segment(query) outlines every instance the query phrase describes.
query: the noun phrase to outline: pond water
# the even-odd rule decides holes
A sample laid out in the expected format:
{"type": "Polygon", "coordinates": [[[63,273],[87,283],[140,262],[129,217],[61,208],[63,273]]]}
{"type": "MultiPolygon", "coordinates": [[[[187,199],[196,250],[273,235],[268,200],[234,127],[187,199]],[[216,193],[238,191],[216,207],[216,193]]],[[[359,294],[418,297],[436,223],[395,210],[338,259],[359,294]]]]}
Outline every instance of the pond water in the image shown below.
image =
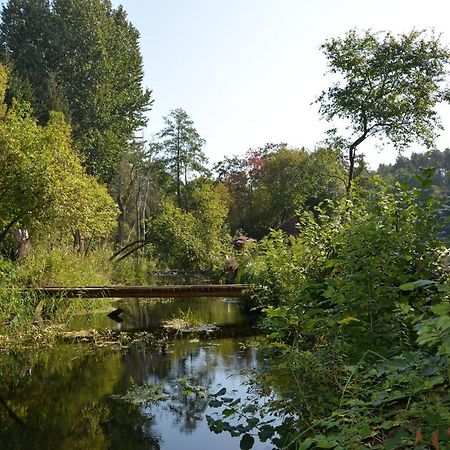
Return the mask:
{"type": "MultiPolygon", "coordinates": [[[[240,449],[240,439],[227,433],[215,434],[208,429],[206,416],[218,410],[209,406],[209,394],[225,388],[230,396],[246,399],[247,393],[246,380],[260,363],[257,351],[251,345],[254,333],[254,319],[243,302],[218,298],[192,298],[160,302],[131,299],[120,301],[117,306],[123,309],[120,322],[114,322],[103,313],[75,317],[71,329],[95,328],[122,331],[154,331],[159,329],[163,320],[188,313],[205,323],[217,325],[216,331],[208,333],[172,333],[163,345],[141,342],[119,352],[108,347],[95,348],[85,344],[66,344],[43,350],[23,350],[3,355],[0,359],[0,449],[197,449],[240,449]],[[156,402],[155,397],[164,397],[156,402]]],[[[259,443],[256,438],[254,449],[270,449],[270,444],[259,443]]]]}

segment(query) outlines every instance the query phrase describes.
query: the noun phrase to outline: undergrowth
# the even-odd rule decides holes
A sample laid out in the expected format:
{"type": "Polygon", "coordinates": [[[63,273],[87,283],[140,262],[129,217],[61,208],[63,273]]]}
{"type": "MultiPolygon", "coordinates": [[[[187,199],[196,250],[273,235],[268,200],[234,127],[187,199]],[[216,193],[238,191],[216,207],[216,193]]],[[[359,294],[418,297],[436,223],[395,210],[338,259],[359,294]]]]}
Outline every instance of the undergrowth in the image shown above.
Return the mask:
{"type": "MultiPolygon", "coordinates": [[[[375,178],[369,188],[355,188],[351,196],[337,203],[328,202],[316,208],[314,214],[307,212],[300,214],[299,226],[300,236],[296,239],[287,239],[278,231],[261,243],[259,255],[248,266],[253,282],[266,287],[259,299],[266,315],[261,325],[266,335],[266,348],[275,362],[260,374],[259,385],[274,394],[263,411],[283,418],[283,423],[275,427],[262,421],[261,408],[237,403],[226,417],[246,417],[247,423],[240,431],[246,434],[261,434],[279,448],[309,449],[320,448],[347,449],[437,449],[450,447],[450,297],[448,249],[437,237],[438,222],[435,202],[425,189],[408,190],[399,185],[388,187],[375,178]],[[253,407],[254,417],[247,418],[253,407]]],[[[239,434],[239,427],[232,426],[220,416],[209,425],[220,423],[220,429],[239,434]]]]}

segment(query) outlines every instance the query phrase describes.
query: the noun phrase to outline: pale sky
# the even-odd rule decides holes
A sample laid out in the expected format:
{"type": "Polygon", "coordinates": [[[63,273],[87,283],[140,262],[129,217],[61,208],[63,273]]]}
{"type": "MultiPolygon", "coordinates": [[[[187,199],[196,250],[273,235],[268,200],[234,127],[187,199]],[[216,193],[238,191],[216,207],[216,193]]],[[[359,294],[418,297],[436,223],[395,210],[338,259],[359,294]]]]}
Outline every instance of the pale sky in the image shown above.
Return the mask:
{"type": "MultiPolygon", "coordinates": [[[[450,0],[371,0],[113,0],[114,5],[122,4],[127,12],[131,21],[141,33],[141,45],[145,68],[145,85],[153,90],[154,106],[149,115],[149,125],[145,135],[149,138],[162,127],[162,117],[172,109],[181,107],[192,117],[199,132],[206,141],[206,155],[215,162],[225,155],[242,154],[249,148],[261,146],[268,142],[287,142],[290,146],[313,148],[323,137],[328,124],[319,118],[317,105],[310,105],[331,80],[323,75],[326,71],[325,59],[319,48],[326,39],[343,35],[352,28],[407,32],[413,29],[434,28],[445,44],[450,44],[450,0]]],[[[372,143],[361,147],[373,168],[380,162],[394,162],[396,154],[392,149],[379,153],[372,143]]],[[[445,130],[438,142],[438,148],[450,147],[450,106],[442,109],[445,130]]]]}
{"type": "MultiPolygon", "coordinates": [[[[291,146],[313,148],[323,137],[328,124],[319,118],[317,105],[310,104],[331,81],[325,74],[326,70],[325,59],[319,48],[326,39],[343,35],[351,28],[407,32],[413,29],[434,28],[445,44],[450,44],[450,0],[217,0],[112,0],[113,5],[123,4],[130,20],[140,32],[145,74],[144,85],[153,90],[154,104],[144,136],[148,139],[163,126],[162,116],[168,114],[171,109],[182,108],[192,117],[199,133],[207,142],[205,150],[211,160],[218,161],[225,155],[242,154],[250,147],[255,148],[270,142],[286,142],[291,146]]],[[[392,149],[379,153],[372,142],[361,147],[373,168],[380,162],[394,162],[396,154],[392,149]]],[[[442,110],[445,130],[438,142],[438,148],[450,147],[450,106],[445,106],[442,110]]]]}

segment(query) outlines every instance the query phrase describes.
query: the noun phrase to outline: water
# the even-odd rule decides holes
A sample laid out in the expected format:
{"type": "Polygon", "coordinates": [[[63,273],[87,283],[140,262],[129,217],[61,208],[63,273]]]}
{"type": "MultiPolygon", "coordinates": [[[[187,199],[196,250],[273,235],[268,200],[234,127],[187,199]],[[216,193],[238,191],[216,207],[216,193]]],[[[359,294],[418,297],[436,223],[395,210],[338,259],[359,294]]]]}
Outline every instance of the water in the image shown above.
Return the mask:
{"type": "MultiPolygon", "coordinates": [[[[246,381],[251,371],[259,366],[258,353],[251,345],[254,321],[243,303],[217,298],[191,298],[158,303],[131,299],[118,304],[124,311],[122,323],[114,322],[103,313],[87,317],[77,316],[72,324],[73,329],[91,327],[127,331],[158,330],[162,321],[184,312],[191,312],[206,323],[214,323],[219,328],[213,333],[192,334],[180,333],[174,335],[162,346],[142,342],[124,351],[115,351],[108,347],[87,351],[86,345],[61,345],[50,349],[21,351],[0,357],[0,449],[164,449],[239,449],[240,439],[232,437],[227,433],[215,434],[209,431],[205,416],[218,410],[209,407],[209,398],[199,393],[186,395],[184,385],[199,386],[211,393],[225,387],[229,396],[246,398],[246,381]],[[121,399],[127,393],[138,391],[142,385],[155,387],[169,396],[165,401],[135,403],[121,399]]],[[[256,442],[253,448],[261,450],[272,446],[256,442]]]]}

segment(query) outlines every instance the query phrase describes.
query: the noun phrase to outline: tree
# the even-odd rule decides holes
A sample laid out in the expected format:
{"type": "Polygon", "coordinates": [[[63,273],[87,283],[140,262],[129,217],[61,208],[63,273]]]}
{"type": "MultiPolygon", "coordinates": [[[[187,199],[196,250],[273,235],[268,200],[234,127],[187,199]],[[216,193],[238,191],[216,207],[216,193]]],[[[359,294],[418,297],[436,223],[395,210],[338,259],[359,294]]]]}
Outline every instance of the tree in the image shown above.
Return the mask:
{"type": "Polygon", "coordinates": [[[310,209],[326,199],[339,200],[344,193],[345,170],[337,151],[324,148],[309,152],[305,149],[291,149],[285,144],[270,144],[260,149],[248,151],[243,158],[227,158],[215,167],[219,179],[228,189],[230,196],[230,208],[229,219],[232,231],[243,230],[255,238],[261,238],[269,232],[270,228],[274,228],[291,218],[300,210],[305,208],[310,209]]]}
{"type": "Polygon", "coordinates": [[[387,165],[381,164],[377,171],[384,179],[392,184],[398,182],[403,186],[407,186],[410,188],[418,188],[429,191],[438,203],[439,207],[438,212],[441,225],[441,236],[450,239],[450,148],[443,151],[434,149],[425,153],[413,153],[409,158],[404,156],[398,156],[395,163],[387,165]]]}
{"type": "Polygon", "coordinates": [[[371,136],[386,137],[399,149],[416,141],[428,147],[432,146],[441,124],[435,108],[438,103],[448,97],[448,91],[442,87],[450,55],[448,50],[441,45],[439,38],[433,35],[427,36],[425,32],[415,31],[397,36],[390,33],[372,33],[368,31],[360,34],[353,30],[347,33],[344,38],[338,38],[327,41],[322,47],[332,73],[339,75],[339,80],[318,97],[321,115],[329,121],[336,118],[348,120],[353,136],[348,142],[348,160],[349,164],[347,190],[349,192],[354,174],[356,151],[359,145],[371,136]]]}
{"type": "Polygon", "coordinates": [[[187,204],[188,192],[187,193],[189,177],[194,173],[203,173],[207,172],[205,165],[207,161],[206,157],[202,149],[205,143],[195,128],[192,120],[184,110],[180,108],[171,111],[168,116],[164,117],[165,126],[158,134],[159,141],[157,145],[165,160],[169,171],[171,172],[175,179],[177,204],[180,209],[183,205],[186,211],[189,209],[187,204]],[[184,191],[184,202],[182,202],[182,186],[184,191]]]}
{"type": "Polygon", "coordinates": [[[8,110],[2,102],[5,90],[7,74],[4,67],[0,65],[0,217],[0,244],[3,244],[14,229],[27,230],[34,232],[46,230],[51,233],[79,233],[85,236],[105,236],[112,230],[117,212],[116,206],[104,187],[97,182],[94,177],[87,175],[78,155],[73,149],[70,127],[66,124],[61,113],[52,113],[46,126],[40,126],[31,115],[27,104],[18,104],[8,110]]]}
{"type": "Polygon", "coordinates": [[[116,244],[123,244],[126,239],[126,233],[129,238],[133,236],[137,241],[141,241],[145,239],[146,231],[146,220],[157,206],[162,188],[166,184],[166,179],[171,177],[164,171],[163,162],[155,158],[152,152],[153,148],[146,149],[143,143],[136,142],[134,148],[122,158],[115,188],[116,193],[116,198],[120,213],[118,217],[118,230],[116,238],[116,244]]]}
{"type": "Polygon", "coordinates": [[[170,268],[178,268],[204,270],[212,268],[216,269],[222,266],[224,261],[224,255],[231,252],[231,238],[227,229],[226,221],[228,210],[228,198],[227,193],[221,185],[215,186],[208,180],[197,178],[192,189],[192,203],[190,211],[186,211],[174,205],[173,201],[167,199],[162,202],[160,212],[149,221],[148,228],[149,241],[155,246],[160,262],[167,264],[170,268]]]}
{"type": "Polygon", "coordinates": [[[25,100],[32,104],[36,115],[40,119],[47,120],[49,109],[49,70],[54,66],[50,43],[52,33],[50,4],[49,0],[10,0],[3,8],[1,15],[0,34],[0,41],[4,50],[3,58],[6,63],[13,63],[13,68],[10,78],[10,86],[7,92],[7,100],[11,101],[13,97],[20,101],[25,100]]]}
{"type": "Polygon", "coordinates": [[[264,158],[264,166],[256,180],[255,187],[255,207],[260,210],[260,219],[263,226],[261,231],[266,234],[269,227],[274,228],[291,218],[301,209],[310,209],[326,199],[335,200],[340,199],[343,193],[343,167],[339,160],[338,152],[327,149],[319,149],[310,153],[305,148],[299,149],[292,149],[282,145],[277,151],[268,153],[264,158]]]}
{"type": "Polygon", "coordinates": [[[416,187],[422,187],[418,177],[425,168],[434,168],[435,172],[432,178],[433,186],[437,195],[441,197],[450,195],[450,186],[449,182],[450,176],[450,148],[443,151],[434,149],[425,153],[417,153],[413,152],[410,157],[402,156],[398,156],[394,164],[380,164],[377,172],[386,179],[389,179],[402,182],[411,188],[416,187]]]}
{"type": "Polygon", "coordinates": [[[84,157],[88,171],[110,185],[115,181],[122,155],[127,152],[137,130],[146,124],[145,112],[151,104],[149,91],[142,88],[143,71],[142,60],[138,43],[139,33],[127,20],[126,14],[121,7],[113,9],[110,0],[10,0],[3,8],[0,30],[0,41],[5,51],[5,59],[12,62],[14,75],[11,96],[19,97],[30,102],[40,122],[45,123],[51,110],[61,110],[71,122],[76,144],[84,157]]]}

